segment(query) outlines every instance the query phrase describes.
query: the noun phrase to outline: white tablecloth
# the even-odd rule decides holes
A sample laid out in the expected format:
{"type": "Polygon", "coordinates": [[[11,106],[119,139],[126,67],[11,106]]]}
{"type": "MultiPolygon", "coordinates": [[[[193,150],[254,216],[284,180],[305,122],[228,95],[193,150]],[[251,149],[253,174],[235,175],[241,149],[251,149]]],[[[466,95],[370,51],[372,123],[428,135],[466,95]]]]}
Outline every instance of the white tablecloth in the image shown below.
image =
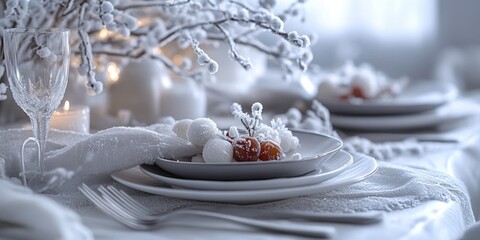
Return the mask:
{"type": "MultiPolygon", "coordinates": [[[[459,239],[466,227],[474,221],[468,198],[456,201],[427,200],[414,207],[408,207],[408,202],[403,210],[395,210],[398,206],[393,206],[391,211],[386,211],[384,222],[370,225],[356,225],[325,223],[318,224],[337,227],[338,232],[334,239],[459,239]]],[[[298,239],[298,237],[261,232],[239,225],[206,218],[188,217],[173,220],[159,230],[152,232],[140,232],[132,231],[93,208],[87,201],[82,204],[75,203],[72,208],[81,215],[86,226],[92,230],[96,239],[225,239],[227,235],[229,239],[298,239]]],[[[449,144],[430,143],[430,148],[437,147],[444,150],[439,152],[435,151],[420,156],[409,158],[408,161],[423,162],[423,166],[451,166],[451,162],[462,161],[462,159],[456,159],[458,148],[449,144]]],[[[161,205],[182,207],[192,205],[191,201],[179,200],[146,194],[116,185],[134,195],[136,199],[153,208],[162,209],[161,205]]],[[[68,205],[69,197],[79,197],[70,195],[68,197],[58,196],[52,197],[68,205]]],[[[461,185],[453,190],[461,194],[467,191],[461,185]]],[[[380,164],[380,168],[396,166],[388,163],[380,164]]],[[[376,181],[374,176],[370,179],[365,180],[365,184],[369,184],[369,181],[376,181]]],[[[381,176],[385,181],[389,181],[388,176],[381,176]]],[[[324,211],[323,206],[318,206],[319,211],[324,211]]],[[[401,159],[393,159],[394,162],[404,161],[401,159]]],[[[326,199],[324,204],[333,204],[326,199]]],[[[474,171],[463,169],[463,173],[474,171]]],[[[323,197],[316,196],[317,201],[323,197]]],[[[354,189],[355,185],[346,188],[354,189]]],[[[199,205],[209,204],[198,202],[199,205]]],[[[328,198],[328,193],[322,196],[328,198]]],[[[307,206],[310,201],[305,200],[307,206]]],[[[467,159],[473,162],[475,159],[467,159]]]]}

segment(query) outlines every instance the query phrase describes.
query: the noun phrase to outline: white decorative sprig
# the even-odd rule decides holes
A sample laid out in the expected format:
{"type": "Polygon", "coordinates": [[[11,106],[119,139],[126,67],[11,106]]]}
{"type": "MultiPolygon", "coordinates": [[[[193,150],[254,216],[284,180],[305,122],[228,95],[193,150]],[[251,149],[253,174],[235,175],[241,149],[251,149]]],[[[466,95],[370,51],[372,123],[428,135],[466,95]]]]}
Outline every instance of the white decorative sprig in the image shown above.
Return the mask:
{"type": "Polygon", "coordinates": [[[252,105],[251,112],[252,110],[252,115],[254,118],[258,118],[258,119],[262,120],[262,116],[263,106],[261,103],[257,102],[256,102],[252,105]]]}
{"type": "Polygon", "coordinates": [[[237,103],[233,103],[231,107],[231,112],[234,117],[239,120],[248,118],[249,116],[248,114],[243,112],[241,105],[237,103]]]}
{"type": "MultiPolygon", "coordinates": [[[[296,17],[301,11],[301,6],[304,0],[293,0],[292,4],[282,11],[273,12],[278,7],[275,0],[258,0],[255,5],[236,0],[224,0],[220,1],[208,0],[145,0],[131,1],[109,0],[29,0],[6,0],[5,5],[5,17],[0,20],[0,35],[3,29],[17,27],[58,27],[71,29],[72,53],[80,56],[79,73],[87,76],[87,86],[90,94],[96,94],[102,91],[103,83],[96,78],[97,65],[106,66],[111,60],[152,58],[160,61],[173,73],[202,82],[211,81],[220,67],[217,61],[209,57],[204,47],[219,42],[226,42],[229,47],[227,55],[247,70],[254,67],[247,56],[241,56],[237,50],[238,46],[250,47],[274,59],[282,66],[286,75],[291,75],[296,71],[305,71],[313,58],[309,47],[311,42],[308,36],[299,34],[295,31],[285,32],[284,26],[289,17],[296,17]],[[174,42],[180,48],[192,48],[197,58],[198,66],[193,66],[190,61],[173,61],[167,53],[157,49],[170,48],[174,42]],[[272,45],[262,43],[257,36],[265,31],[277,38],[280,43],[272,45]]],[[[54,57],[44,48],[37,50],[37,55],[54,57]]]]}
{"type": "Polygon", "coordinates": [[[252,114],[253,115],[243,112],[241,105],[237,103],[233,103],[231,107],[231,111],[235,118],[240,120],[246,129],[249,135],[250,136],[254,136],[256,130],[261,122],[262,118],[262,114],[263,106],[260,102],[256,102],[251,106],[252,114]]]}
{"type": "Polygon", "coordinates": [[[282,120],[283,119],[277,118],[275,118],[271,120],[271,128],[280,132],[285,130],[287,129],[285,125],[282,120]]]}
{"type": "MultiPolygon", "coordinates": [[[[330,113],[328,109],[317,100],[312,101],[311,109],[307,110],[304,117],[298,108],[291,108],[284,114],[278,115],[277,117],[281,123],[285,123],[287,127],[294,128],[298,128],[318,132],[325,134],[335,136],[339,136],[334,129],[332,123],[330,119],[330,113]]],[[[272,126],[274,124],[272,121],[272,126]]],[[[278,123],[275,125],[279,125],[278,123]]]]}

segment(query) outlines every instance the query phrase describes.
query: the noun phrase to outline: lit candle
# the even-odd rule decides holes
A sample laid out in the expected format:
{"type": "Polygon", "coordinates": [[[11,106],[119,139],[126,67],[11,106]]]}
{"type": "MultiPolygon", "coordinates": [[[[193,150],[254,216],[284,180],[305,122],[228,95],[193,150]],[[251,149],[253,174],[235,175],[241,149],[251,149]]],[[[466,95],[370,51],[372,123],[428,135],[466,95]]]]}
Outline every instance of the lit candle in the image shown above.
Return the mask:
{"type": "Polygon", "coordinates": [[[53,113],[50,123],[50,127],[56,129],[87,133],[90,131],[90,111],[89,107],[85,106],[70,106],[69,101],[66,101],[64,105],[62,110],[58,110],[53,113]]]}

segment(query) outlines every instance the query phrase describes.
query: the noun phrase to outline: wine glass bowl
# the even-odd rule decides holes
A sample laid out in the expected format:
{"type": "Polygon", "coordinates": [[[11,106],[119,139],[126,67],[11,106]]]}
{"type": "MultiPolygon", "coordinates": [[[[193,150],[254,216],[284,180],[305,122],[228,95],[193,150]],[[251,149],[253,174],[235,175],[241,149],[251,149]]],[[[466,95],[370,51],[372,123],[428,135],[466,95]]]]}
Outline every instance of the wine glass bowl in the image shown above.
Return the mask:
{"type": "Polygon", "coordinates": [[[11,29],[5,29],[3,37],[5,60],[8,80],[13,97],[16,103],[24,110],[31,120],[34,137],[38,140],[40,147],[40,153],[38,165],[39,171],[43,172],[43,158],[48,131],[48,123],[54,111],[59,105],[63,97],[67,85],[70,55],[70,48],[69,37],[70,33],[68,29],[48,28],[13,28],[11,29]]]}

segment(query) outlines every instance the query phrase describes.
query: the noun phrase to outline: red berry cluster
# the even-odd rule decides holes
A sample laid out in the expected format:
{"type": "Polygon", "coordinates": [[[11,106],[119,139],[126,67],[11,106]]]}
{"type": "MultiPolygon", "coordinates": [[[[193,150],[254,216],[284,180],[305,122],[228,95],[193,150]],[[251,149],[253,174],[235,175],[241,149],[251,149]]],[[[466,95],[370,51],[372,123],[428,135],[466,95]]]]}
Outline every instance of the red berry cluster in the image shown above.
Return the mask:
{"type": "Polygon", "coordinates": [[[347,100],[353,97],[362,99],[366,99],[367,98],[363,91],[360,87],[356,86],[354,86],[349,94],[346,94],[339,97],[343,100],[347,100]]]}
{"type": "Polygon", "coordinates": [[[280,146],[276,143],[270,140],[267,140],[260,142],[257,138],[246,135],[248,136],[241,136],[235,139],[229,139],[233,146],[233,156],[235,160],[241,162],[262,160],[261,161],[279,160],[282,156],[282,150],[280,146]]]}

